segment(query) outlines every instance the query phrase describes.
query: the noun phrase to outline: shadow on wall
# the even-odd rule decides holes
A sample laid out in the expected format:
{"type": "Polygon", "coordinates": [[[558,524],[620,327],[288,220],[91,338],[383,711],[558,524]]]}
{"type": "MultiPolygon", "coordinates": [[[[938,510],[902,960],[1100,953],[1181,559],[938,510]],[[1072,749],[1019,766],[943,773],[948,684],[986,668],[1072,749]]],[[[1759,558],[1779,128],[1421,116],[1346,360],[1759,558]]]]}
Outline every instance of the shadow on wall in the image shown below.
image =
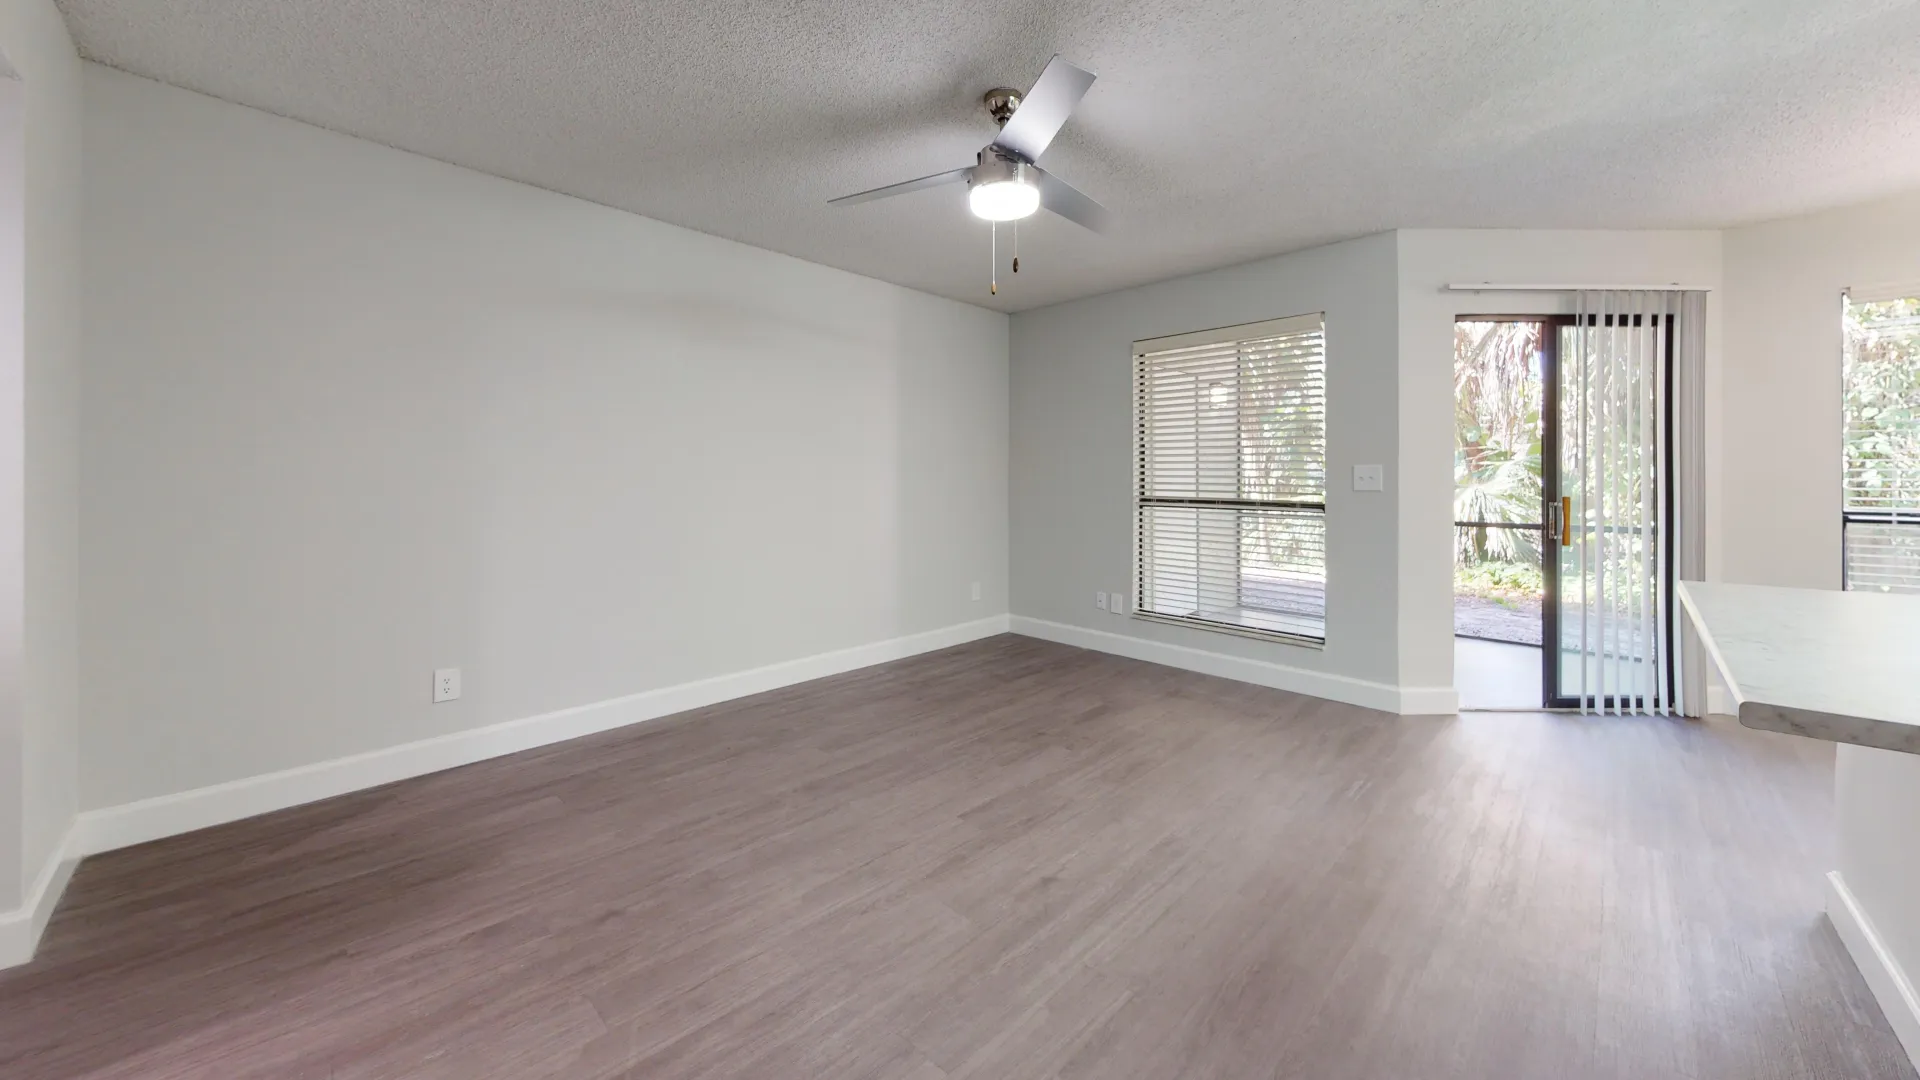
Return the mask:
{"type": "Polygon", "coordinates": [[[40,871],[48,836],[55,836],[65,824],[37,820],[50,776],[33,768],[44,751],[37,746],[26,701],[25,552],[25,220],[25,86],[4,59],[0,57],[0,914],[18,907],[40,871]]]}

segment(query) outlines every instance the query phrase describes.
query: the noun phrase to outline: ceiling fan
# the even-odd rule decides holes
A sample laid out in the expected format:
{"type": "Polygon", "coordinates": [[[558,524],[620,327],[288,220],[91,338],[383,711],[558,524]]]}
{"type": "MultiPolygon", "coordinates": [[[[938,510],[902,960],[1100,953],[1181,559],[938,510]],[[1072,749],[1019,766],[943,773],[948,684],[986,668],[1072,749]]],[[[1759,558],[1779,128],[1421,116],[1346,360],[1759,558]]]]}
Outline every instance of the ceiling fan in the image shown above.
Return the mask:
{"type": "Polygon", "coordinates": [[[1106,227],[1110,213],[1099,203],[1036,164],[1097,76],[1055,54],[1027,94],[1005,87],[989,90],[982,100],[1001,129],[998,136],[978,154],[976,164],[831,200],[829,205],[850,205],[964,180],[970,187],[968,204],[975,215],[992,222],[1013,221],[1030,216],[1042,207],[1098,233],[1106,227]]]}

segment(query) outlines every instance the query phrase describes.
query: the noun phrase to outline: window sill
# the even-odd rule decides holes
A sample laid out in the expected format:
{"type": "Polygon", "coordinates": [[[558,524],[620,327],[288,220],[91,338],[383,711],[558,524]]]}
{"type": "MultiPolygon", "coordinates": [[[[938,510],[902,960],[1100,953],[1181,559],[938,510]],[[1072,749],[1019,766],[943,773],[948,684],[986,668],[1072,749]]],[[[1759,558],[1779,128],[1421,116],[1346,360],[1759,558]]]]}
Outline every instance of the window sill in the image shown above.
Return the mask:
{"type": "Polygon", "coordinates": [[[1318,650],[1325,649],[1324,621],[1300,616],[1293,616],[1243,608],[1185,616],[1136,611],[1131,616],[1139,620],[1179,626],[1318,650]]]}

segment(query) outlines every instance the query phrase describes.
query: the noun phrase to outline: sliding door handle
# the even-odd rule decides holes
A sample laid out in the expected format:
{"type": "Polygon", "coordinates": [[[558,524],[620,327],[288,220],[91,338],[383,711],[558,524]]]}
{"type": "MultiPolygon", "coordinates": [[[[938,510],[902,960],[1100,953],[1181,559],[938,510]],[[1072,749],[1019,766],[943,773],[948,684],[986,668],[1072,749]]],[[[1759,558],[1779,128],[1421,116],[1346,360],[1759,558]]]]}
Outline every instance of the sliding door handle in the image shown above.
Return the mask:
{"type": "Polygon", "coordinates": [[[1571,547],[1571,496],[1563,496],[1561,500],[1561,516],[1559,533],[1562,547],[1571,547]]]}

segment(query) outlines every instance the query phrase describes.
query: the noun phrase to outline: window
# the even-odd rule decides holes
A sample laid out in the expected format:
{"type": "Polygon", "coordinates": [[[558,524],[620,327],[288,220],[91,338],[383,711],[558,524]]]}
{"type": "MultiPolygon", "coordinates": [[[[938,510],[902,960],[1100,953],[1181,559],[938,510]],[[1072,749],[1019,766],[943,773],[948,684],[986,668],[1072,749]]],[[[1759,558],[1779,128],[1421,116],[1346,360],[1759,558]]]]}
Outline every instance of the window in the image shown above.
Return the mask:
{"type": "Polygon", "coordinates": [[[1323,316],[1312,315],[1136,343],[1136,614],[1147,617],[1314,645],[1325,643],[1326,394],[1323,316]]]}
{"type": "Polygon", "coordinates": [[[1909,297],[1877,300],[1849,296],[1845,308],[1843,559],[1844,585],[1849,589],[1920,594],[1920,299],[1909,297]]]}

